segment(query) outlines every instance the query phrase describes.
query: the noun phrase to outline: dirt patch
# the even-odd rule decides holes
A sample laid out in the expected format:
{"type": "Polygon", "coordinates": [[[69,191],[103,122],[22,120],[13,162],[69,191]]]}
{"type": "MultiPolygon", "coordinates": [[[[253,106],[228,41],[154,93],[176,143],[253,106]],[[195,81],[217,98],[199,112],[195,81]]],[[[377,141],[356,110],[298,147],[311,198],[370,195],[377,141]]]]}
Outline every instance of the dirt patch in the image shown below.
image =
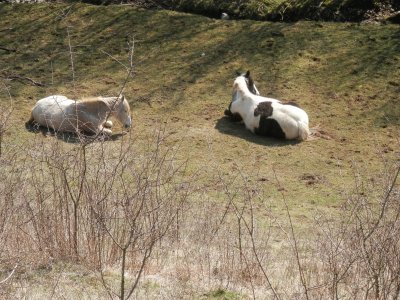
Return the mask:
{"type": "Polygon", "coordinates": [[[325,180],[324,176],[316,174],[306,173],[302,175],[301,174],[300,179],[301,181],[306,182],[304,183],[308,186],[311,186],[317,184],[319,184],[325,182],[325,180]]]}
{"type": "Polygon", "coordinates": [[[315,127],[310,129],[310,132],[311,134],[309,139],[312,140],[322,138],[322,139],[331,140],[335,138],[325,130],[320,128],[321,127],[317,126],[315,127]]]}

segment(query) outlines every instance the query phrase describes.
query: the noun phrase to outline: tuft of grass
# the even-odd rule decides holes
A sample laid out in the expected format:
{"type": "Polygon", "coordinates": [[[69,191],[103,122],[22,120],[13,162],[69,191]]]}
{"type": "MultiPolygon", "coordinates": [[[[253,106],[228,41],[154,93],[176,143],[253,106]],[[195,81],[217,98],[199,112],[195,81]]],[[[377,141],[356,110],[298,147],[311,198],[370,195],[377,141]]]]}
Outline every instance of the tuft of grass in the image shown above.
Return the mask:
{"type": "Polygon", "coordinates": [[[201,299],[205,299],[226,300],[232,300],[243,299],[239,294],[229,291],[220,288],[220,289],[215,290],[205,294],[201,297],[201,299]]]}

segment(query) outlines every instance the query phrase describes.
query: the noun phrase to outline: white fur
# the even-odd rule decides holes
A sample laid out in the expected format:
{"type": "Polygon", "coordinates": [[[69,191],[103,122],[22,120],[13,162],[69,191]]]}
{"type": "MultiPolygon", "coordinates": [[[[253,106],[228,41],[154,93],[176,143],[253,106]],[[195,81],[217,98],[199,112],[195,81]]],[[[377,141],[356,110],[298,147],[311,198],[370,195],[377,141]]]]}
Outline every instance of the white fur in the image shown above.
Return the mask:
{"type": "Polygon", "coordinates": [[[43,126],[54,129],[56,131],[67,132],[88,131],[96,134],[102,132],[106,134],[112,134],[111,128],[113,122],[106,120],[110,116],[114,116],[126,127],[131,127],[131,121],[129,104],[124,97],[120,98],[116,97],[99,97],[86,101],[76,101],[60,95],[53,95],[39,100],[33,108],[30,122],[35,122],[43,126]]]}
{"type": "Polygon", "coordinates": [[[269,118],[274,119],[277,121],[285,134],[286,139],[293,139],[306,140],[309,135],[309,129],[308,125],[309,121],[307,113],[303,110],[295,106],[289,105],[283,105],[279,100],[252,94],[249,90],[244,76],[238,76],[234,82],[232,102],[230,108],[231,112],[240,114],[247,129],[248,129],[254,133],[255,129],[259,127],[261,115],[254,116],[254,112],[260,102],[272,102],[273,113],[269,118]]]}

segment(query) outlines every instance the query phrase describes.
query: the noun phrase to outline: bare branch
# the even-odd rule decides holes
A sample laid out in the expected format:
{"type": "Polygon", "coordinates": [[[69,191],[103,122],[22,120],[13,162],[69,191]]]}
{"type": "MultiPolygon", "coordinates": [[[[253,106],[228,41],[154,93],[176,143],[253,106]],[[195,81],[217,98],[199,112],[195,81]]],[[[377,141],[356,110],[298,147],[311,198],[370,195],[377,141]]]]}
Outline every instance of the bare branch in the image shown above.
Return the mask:
{"type": "Polygon", "coordinates": [[[1,46],[0,45],[0,50],[3,50],[9,52],[16,52],[17,50],[13,48],[8,48],[1,46]]]}
{"type": "Polygon", "coordinates": [[[283,191],[284,190],[277,176],[275,169],[273,167],[273,171],[275,179],[278,185],[278,189],[280,192],[282,196],[285,207],[289,222],[291,232],[291,236],[293,241],[293,250],[295,254],[297,264],[300,278],[300,280],[304,289],[304,291],[306,299],[309,299],[307,284],[304,275],[303,269],[299,255],[299,251],[296,236],[294,232],[294,228],[289,208],[287,202],[286,197],[283,191]]]}
{"type": "Polygon", "coordinates": [[[15,271],[18,266],[18,264],[16,264],[13,269],[7,277],[1,281],[0,280],[0,285],[5,283],[11,278],[15,271]]]}
{"type": "Polygon", "coordinates": [[[75,93],[75,72],[74,63],[73,52],[73,48],[71,43],[71,39],[69,29],[69,27],[67,27],[67,33],[68,43],[70,58],[71,67],[72,75],[72,80],[74,91],[75,93]]]}
{"type": "Polygon", "coordinates": [[[9,75],[3,74],[2,77],[8,80],[18,80],[22,82],[27,81],[32,84],[32,85],[41,87],[45,87],[46,85],[40,82],[38,82],[31,78],[25,76],[17,75],[9,75]]]}

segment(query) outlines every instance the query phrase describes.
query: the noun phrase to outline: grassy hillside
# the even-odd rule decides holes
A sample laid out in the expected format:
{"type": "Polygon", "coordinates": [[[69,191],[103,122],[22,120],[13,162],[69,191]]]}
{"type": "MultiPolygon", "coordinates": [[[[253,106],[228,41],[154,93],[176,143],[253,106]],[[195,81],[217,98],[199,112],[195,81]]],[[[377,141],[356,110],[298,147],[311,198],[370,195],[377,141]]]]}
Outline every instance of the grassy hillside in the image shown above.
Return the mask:
{"type": "MultiPolygon", "coordinates": [[[[121,6],[100,7],[81,4],[11,5],[0,4],[0,107],[4,112],[11,102],[14,109],[2,143],[5,150],[29,148],[33,141],[39,141],[51,147],[55,139],[28,132],[24,126],[31,108],[38,99],[51,94],[61,94],[74,98],[98,95],[117,95],[126,77],[126,70],[123,64],[128,64],[129,44],[134,36],[134,76],[126,85],[124,93],[131,104],[133,115],[133,136],[139,139],[151,134],[156,128],[165,127],[168,145],[179,145],[178,158],[188,160],[188,173],[199,175],[199,183],[206,188],[202,195],[216,203],[223,203],[223,188],[217,184],[220,177],[235,178],[239,171],[251,186],[257,187],[260,198],[259,206],[269,205],[279,219],[286,216],[281,192],[285,195],[297,229],[307,236],[316,213],[335,215],[346,194],[353,190],[355,177],[372,180],[385,164],[389,164],[399,159],[400,93],[400,27],[396,25],[361,25],[349,23],[300,22],[294,23],[277,23],[250,21],[224,21],[169,11],[153,11],[121,6]],[[232,84],[236,70],[247,70],[251,72],[262,95],[298,102],[309,114],[311,126],[325,132],[331,139],[317,138],[300,144],[255,136],[246,130],[243,125],[231,122],[222,115],[230,101],[232,84]],[[32,84],[32,80],[43,85],[39,86],[32,84]]],[[[111,151],[119,145],[111,142],[106,145],[111,151]]],[[[71,148],[75,146],[63,142],[61,147],[71,148]]]]}
{"type": "MultiPolygon", "coordinates": [[[[399,28],[395,25],[383,26],[302,22],[285,24],[247,21],[227,22],[166,11],[149,11],[120,7],[95,7],[76,4],[51,6],[45,5],[1,6],[3,32],[0,44],[16,52],[2,51],[0,69],[18,108],[14,114],[20,118],[20,126],[11,129],[12,135],[8,138],[18,140],[32,136],[22,128],[32,106],[39,98],[56,93],[79,97],[95,95],[112,95],[118,93],[126,75],[124,67],[110,56],[128,65],[128,42],[131,36],[135,36],[135,74],[124,92],[132,104],[135,122],[134,132],[148,130],[164,121],[177,140],[184,137],[187,142],[187,154],[198,164],[217,164],[229,170],[233,162],[253,167],[271,177],[271,164],[276,164],[275,168],[296,190],[293,199],[304,199],[301,203],[326,201],[327,192],[320,194],[300,180],[302,176],[309,173],[322,176],[332,185],[344,186],[350,180],[345,175],[352,162],[362,161],[376,168],[375,159],[380,152],[396,142],[400,114],[398,102],[399,84],[399,28]],[[331,136],[332,140],[321,139],[299,144],[294,144],[253,136],[240,125],[231,123],[223,117],[223,111],[229,105],[231,86],[236,71],[250,69],[262,94],[285,100],[296,100],[309,113],[312,127],[319,126],[331,136]],[[27,80],[6,81],[7,76],[21,75],[42,83],[45,87],[32,86],[27,80]],[[70,61],[68,30],[73,48],[74,72],[74,84],[70,61]],[[209,152],[210,146],[214,161],[203,153],[209,152]],[[339,177],[338,172],[346,173],[339,177]]],[[[3,92],[2,102],[7,101],[7,95],[3,92]]],[[[392,155],[394,151],[390,151],[384,155],[392,155]]]]}

